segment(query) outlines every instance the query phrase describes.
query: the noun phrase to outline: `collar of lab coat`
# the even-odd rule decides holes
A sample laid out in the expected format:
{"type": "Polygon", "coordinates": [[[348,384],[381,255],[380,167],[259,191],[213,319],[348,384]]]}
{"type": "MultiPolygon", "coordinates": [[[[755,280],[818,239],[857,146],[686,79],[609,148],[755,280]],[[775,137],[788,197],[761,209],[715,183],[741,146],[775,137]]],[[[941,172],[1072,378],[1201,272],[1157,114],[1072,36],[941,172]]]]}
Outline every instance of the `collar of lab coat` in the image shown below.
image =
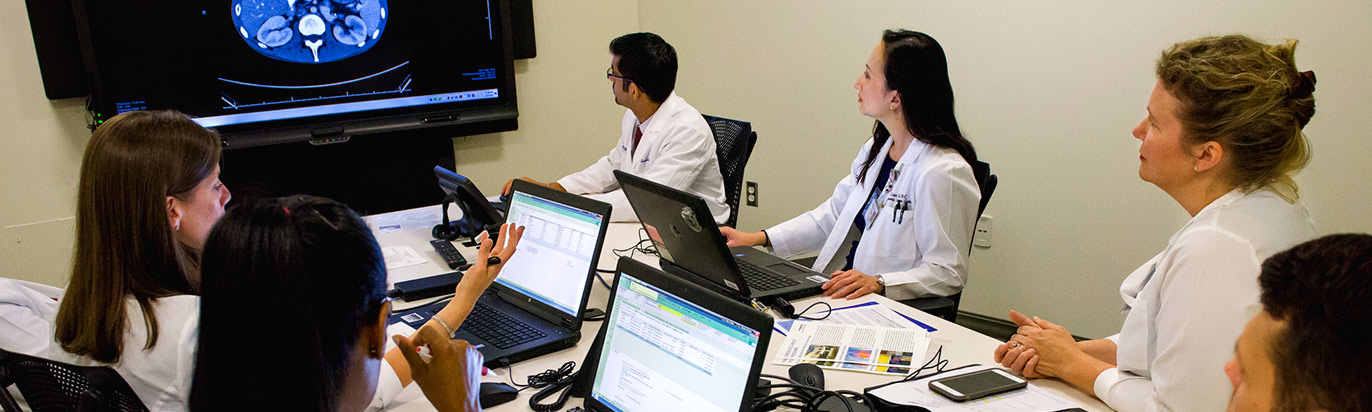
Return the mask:
{"type": "Polygon", "coordinates": [[[643,132],[645,137],[650,133],[655,133],[659,131],[666,122],[655,120],[667,117],[675,117],[683,100],[672,92],[659,108],[647,119],[643,122],[637,125],[643,132]]]}
{"type": "MultiPolygon", "coordinates": [[[[915,138],[907,149],[905,153],[897,163],[897,168],[902,168],[912,164],[927,151],[932,146],[915,138]]],[[[864,175],[862,187],[867,190],[871,189],[871,184],[877,180],[881,169],[880,164],[874,161],[873,167],[868,167],[864,175]]],[[[893,143],[893,139],[888,138],[884,145],[878,149],[877,157],[875,158],[883,161],[888,157],[890,149],[893,143]]],[[[862,170],[856,169],[853,171],[855,175],[862,170]]],[[[855,166],[861,168],[860,163],[855,166]]]]}

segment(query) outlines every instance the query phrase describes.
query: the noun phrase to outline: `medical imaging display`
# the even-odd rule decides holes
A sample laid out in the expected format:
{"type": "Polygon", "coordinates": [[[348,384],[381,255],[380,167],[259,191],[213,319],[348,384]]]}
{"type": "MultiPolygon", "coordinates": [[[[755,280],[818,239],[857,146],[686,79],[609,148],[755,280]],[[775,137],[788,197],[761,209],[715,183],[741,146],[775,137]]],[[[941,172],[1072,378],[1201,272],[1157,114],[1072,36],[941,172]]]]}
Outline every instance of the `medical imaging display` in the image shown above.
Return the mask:
{"type": "Polygon", "coordinates": [[[386,0],[347,1],[323,0],[238,0],[233,2],[232,18],[240,34],[253,50],[265,56],[290,62],[305,63],[318,63],[342,60],[367,51],[380,37],[385,26],[387,7],[386,0]]]}
{"type": "Polygon", "coordinates": [[[497,0],[76,0],[78,23],[92,84],[92,112],[97,123],[124,111],[144,109],[177,109],[193,117],[200,124],[227,134],[254,130],[346,125],[352,122],[410,116],[448,115],[450,119],[471,111],[512,118],[516,115],[508,30],[497,0]]]}

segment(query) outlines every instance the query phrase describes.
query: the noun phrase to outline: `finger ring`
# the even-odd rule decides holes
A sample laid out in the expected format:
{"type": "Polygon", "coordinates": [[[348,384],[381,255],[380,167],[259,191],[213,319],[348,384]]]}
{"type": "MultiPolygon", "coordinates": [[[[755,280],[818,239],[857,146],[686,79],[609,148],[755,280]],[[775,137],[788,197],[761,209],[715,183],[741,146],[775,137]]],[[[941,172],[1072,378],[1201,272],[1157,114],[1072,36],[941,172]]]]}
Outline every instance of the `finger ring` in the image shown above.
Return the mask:
{"type": "Polygon", "coordinates": [[[1021,346],[1021,343],[1017,341],[1011,341],[1009,344],[1010,348],[1015,349],[1013,348],[1017,348],[1021,346]]]}
{"type": "Polygon", "coordinates": [[[487,265],[497,265],[502,263],[502,259],[498,256],[491,256],[486,260],[487,265]]]}

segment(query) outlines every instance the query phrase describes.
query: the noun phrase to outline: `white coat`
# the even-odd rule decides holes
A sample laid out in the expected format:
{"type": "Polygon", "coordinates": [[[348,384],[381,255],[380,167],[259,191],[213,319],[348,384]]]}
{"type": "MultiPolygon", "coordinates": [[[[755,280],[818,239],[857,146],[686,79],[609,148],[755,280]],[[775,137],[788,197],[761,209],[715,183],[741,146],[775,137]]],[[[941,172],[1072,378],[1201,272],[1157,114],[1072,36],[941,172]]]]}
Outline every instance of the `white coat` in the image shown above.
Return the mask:
{"type": "Polygon", "coordinates": [[[622,120],[622,134],[616,147],[598,161],[581,171],[567,176],[557,181],[567,191],[611,204],[613,209],[611,220],[617,222],[638,220],[613,174],[613,170],[619,170],[699,196],[705,200],[716,222],[726,222],[731,212],[726,199],[712,131],[700,113],[673,92],[655,112],[640,126],[643,132],[637,150],[633,150],[634,129],[638,122],[632,111],[627,110],[622,120]]]}
{"type": "MultiPolygon", "coordinates": [[[[885,296],[894,299],[907,299],[926,296],[946,296],[960,292],[967,279],[967,258],[980,199],[980,190],[969,164],[953,149],[934,146],[915,140],[893,168],[893,176],[881,191],[875,217],[862,234],[854,258],[854,269],[869,275],[882,275],[886,285],[885,296]]],[[[832,259],[843,260],[847,257],[839,253],[856,216],[866,202],[891,144],[890,139],[879,150],[876,160],[859,184],[857,178],[873,142],[870,138],[852,163],[851,170],[837,185],[830,199],[813,210],[766,230],[773,252],[779,256],[788,257],[819,250],[813,269],[823,272],[832,259]]]]}

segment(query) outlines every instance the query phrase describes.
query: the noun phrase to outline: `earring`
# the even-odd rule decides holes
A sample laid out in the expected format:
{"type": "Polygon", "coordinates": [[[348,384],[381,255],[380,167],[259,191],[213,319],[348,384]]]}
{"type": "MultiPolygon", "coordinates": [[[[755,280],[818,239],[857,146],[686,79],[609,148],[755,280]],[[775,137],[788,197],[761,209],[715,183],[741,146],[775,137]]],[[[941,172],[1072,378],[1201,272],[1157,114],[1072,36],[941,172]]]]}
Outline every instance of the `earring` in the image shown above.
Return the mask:
{"type": "Polygon", "coordinates": [[[179,222],[173,226],[173,231],[179,231],[180,226],[179,222]]]}
{"type": "Polygon", "coordinates": [[[894,104],[889,106],[892,111],[895,111],[896,109],[896,104],[895,106],[894,104]]]}
{"type": "Polygon", "coordinates": [[[1198,172],[1199,170],[1198,165],[1194,165],[1193,167],[1193,171],[1194,171],[1198,172]]]}

